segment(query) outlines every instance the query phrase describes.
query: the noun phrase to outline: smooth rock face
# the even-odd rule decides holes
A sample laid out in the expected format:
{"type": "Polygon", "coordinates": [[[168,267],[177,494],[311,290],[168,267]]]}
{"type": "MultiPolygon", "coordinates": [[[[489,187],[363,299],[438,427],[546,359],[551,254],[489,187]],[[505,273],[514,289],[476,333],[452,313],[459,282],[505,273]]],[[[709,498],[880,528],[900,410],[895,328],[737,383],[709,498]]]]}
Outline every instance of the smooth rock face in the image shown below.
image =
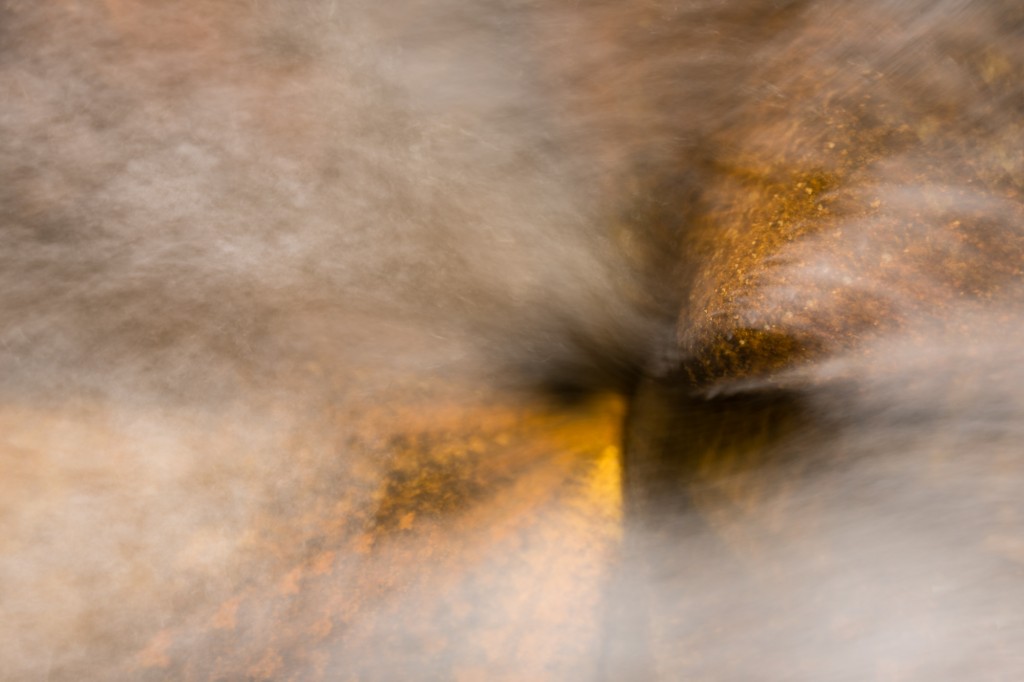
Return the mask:
{"type": "Polygon", "coordinates": [[[1024,678],[1022,452],[1024,413],[1024,9],[1011,0],[519,3],[185,0],[0,0],[0,680],[989,680],[1024,678]]]}

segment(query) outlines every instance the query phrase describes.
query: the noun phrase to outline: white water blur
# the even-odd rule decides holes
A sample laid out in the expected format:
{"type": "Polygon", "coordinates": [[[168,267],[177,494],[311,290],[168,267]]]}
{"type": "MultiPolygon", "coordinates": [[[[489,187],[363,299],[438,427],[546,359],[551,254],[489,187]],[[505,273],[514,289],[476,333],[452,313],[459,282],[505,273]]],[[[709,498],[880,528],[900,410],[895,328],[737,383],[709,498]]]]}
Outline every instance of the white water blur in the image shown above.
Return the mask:
{"type": "MultiPolygon", "coordinates": [[[[961,205],[922,211],[934,223],[987,211],[996,239],[1020,240],[1020,88],[989,96],[979,85],[1022,63],[1019,12],[1009,2],[552,3],[316,0],[307,4],[265,1],[0,0],[0,677],[12,680],[159,679],[182,660],[193,677],[233,679],[207,651],[208,616],[234,596],[277,583],[323,549],[296,530],[303,515],[344,498],[353,518],[382,504],[364,482],[385,479],[397,458],[393,437],[432,408],[489,404],[535,407],[513,381],[617,385],[620,375],[673,356],[671,338],[683,279],[657,257],[673,259],[673,237],[633,224],[640,206],[680,199],[715,173],[702,146],[706,133],[750,114],[744,103],[774,100],[749,85],[762,64],[836,34],[835,49],[806,55],[808,65],[846,64],[831,86],[885,63],[898,88],[908,83],[967,118],[962,134],[986,134],[978,165],[1006,170],[1000,199],[963,192],[961,205]],[[951,60],[991,49],[990,72],[975,80],[951,60]],[[871,34],[873,42],[849,53],[842,36],[871,34]]],[[[846,237],[807,240],[782,253],[787,285],[768,289],[771,314],[847,277],[909,318],[906,329],[783,378],[826,426],[780,444],[797,458],[841,451],[850,468],[794,478],[755,510],[794,522],[816,512],[822,488],[840,491],[809,536],[784,533],[758,556],[770,578],[738,577],[701,556],[706,539],[677,537],[678,546],[647,546],[638,569],[626,560],[621,588],[630,595],[634,578],[653,594],[649,617],[658,623],[686,616],[689,635],[665,626],[615,663],[674,680],[682,669],[711,679],[1017,679],[1023,664],[1019,517],[1021,398],[1020,292],[1001,280],[986,300],[928,310],[933,285],[924,266],[911,281],[833,256],[829,248],[875,263],[886,252],[884,231],[850,220],[846,237]],[[649,566],[679,568],[677,549],[694,558],[684,572],[662,576],[649,566]],[[936,461],[936,486],[920,484],[915,469],[936,461]],[[924,586],[919,567],[942,565],[924,586]],[[928,590],[946,590],[949,600],[927,601],[928,590]],[[834,548],[819,557],[808,537],[834,548]],[[820,634],[822,622],[847,638],[820,634]]],[[[520,509],[505,498],[460,537],[476,575],[459,581],[425,559],[422,582],[326,640],[340,658],[259,665],[277,615],[245,611],[247,647],[230,660],[255,679],[444,679],[466,658],[465,679],[579,679],[600,674],[606,611],[596,606],[618,554],[611,512],[589,537],[558,541],[557,534],[579,532],[575,512],[545,501],[532,528],[496,545],[485,539],[520,509]],[[479,618],[437,626],[456,641],[445,658],[430,659],[432,620],[447,598],[484,603],[479,618]],[[500,629],[505,610],[522,619],[509,625],[534,647],[509,650],[472,636],[477,630],[500,629]],[[553,614],[503,603],[474,582],[551,601],[553,614]],[[508,565],[472,553],[492,548],[549,561],[508,565]]],[[[390,570],[421,547],[348,561],[349,537],[336,548],[339,578],[375,595],[367,572],[390,570]]],[[[879,198],[910,214],[937,189],[931,181],[892,188],[886,167],[872,168],[879,198]]],[[[772,158],[783,132],[768,124],[740,140],[772,158]]],[[[927,232],[941,253],[967,249],[945,232],[927,232]]],[[[727,522],[753,535],[762,531],[747,515],[727,522]]],[[[913,169],[914,159],[897,157],[893,165],[913,169]]]]}

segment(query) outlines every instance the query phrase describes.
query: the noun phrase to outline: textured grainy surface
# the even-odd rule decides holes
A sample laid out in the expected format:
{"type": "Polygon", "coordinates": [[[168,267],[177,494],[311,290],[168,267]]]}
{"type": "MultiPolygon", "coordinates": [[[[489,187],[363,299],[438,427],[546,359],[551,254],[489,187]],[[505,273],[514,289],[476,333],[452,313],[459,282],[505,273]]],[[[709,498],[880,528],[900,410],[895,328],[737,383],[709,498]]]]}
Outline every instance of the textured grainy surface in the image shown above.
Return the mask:
{"type": "Polygon", "coordinates": [[[1024,12],[1011,0],[455,2],[204,0],[0,0],[0,679],[20,680],[903,680],[1021,679],[1021,485],[1024,133],[1024,12]]]}

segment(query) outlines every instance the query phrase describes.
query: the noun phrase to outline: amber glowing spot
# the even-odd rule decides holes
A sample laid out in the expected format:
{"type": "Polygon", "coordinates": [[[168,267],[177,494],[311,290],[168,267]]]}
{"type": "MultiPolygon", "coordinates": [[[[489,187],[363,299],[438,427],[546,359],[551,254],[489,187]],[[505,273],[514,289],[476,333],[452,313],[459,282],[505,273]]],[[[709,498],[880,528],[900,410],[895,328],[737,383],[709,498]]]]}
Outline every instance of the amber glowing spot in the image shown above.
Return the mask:
{"type": "Polygon", "coordinates": [[[588,490],[591,498],[605,515],[620,521],[622,514],[622,500],[621,461],[618,447],[610,445],[604,448],[588,481],[588,490]]]}

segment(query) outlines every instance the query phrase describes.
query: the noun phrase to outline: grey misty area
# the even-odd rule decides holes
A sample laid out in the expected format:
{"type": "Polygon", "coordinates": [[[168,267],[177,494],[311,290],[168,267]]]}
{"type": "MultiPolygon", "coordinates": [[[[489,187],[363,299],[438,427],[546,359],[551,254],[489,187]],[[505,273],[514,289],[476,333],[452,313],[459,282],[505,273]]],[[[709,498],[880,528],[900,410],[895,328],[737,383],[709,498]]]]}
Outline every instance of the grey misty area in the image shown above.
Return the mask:
{"type": "MultiPolygon", "coordinates": [[[[293,546],[280,556],[252,541],[254,520],[294,514],[344,495],[353,509],[372,508],[381,501],[349,482],[386,476],[398,417],[366,433],[361,425],[375,405],[402,404],[408,383],[447,386],[483,401],[507,393],[530,405],[532,386],[631,390],[687,356],[696,291],[716,284],[702,264],[714,247],[685,248],[732,151],[708,143],[750,119],[806,121],[817,102],[774,101],[772,87],[756,88],[760,67],[804,54],[792,72],[836,70],[834,85],[884,72],[867,117],[906,114],[924,121],[915,140],[834,192],[850,203],[878,201],[897,216],[922,215],[925,228],[900,238],[930,244],[941,257],[896,273],[859,266],[889,258],[891,232],[851,219],[840,236],[797,240],[780,258],[765,301],[780,310],[814,291],[848,286],[883,303],[902,323],[853,350],[844,347],[772,378],[770,389],[794,396],[810,425],[771,443],[770,464],[749,477],[755,500],[748,513],[728,506],[729,481],[663,499],[660,485],[684,474],[664,452],[631,490],[654,520],[627,527],[619,580],[607,589],[619,643],[550,640],[550,679],[599,679],[604,663],[637,679],[674,679],[679,670],[714,678],[807,679],[994,679],[1021,674],[1020,558],[1021,312],[1020,275],[978,285],[984,295],[954,297],[947,282],[985,270],[993,249],[963,243],[951,224],[981,214],[979,234],[1006,245],[992,273],[1020,255],[1022,91],[979,86],[1024,63],[1020,10],[1008,2],[897,2],[668,3],[363,2],[29,2],[0,1],[0,463],[0,677],[12,679],[171,679],[163,660],[192,657],[195,675],[217,677],[206,615],[241,591],[277,584],[289,561],[323,549],[293,546]],[[927,172],[939,159],[958,169],[967,148],[972,164],[1006,171],[1002,182],[947,194],[927,172]],[[747,559],[690,516],[706,500],[755,552],[747,559]],[[972,74],[960,58],[988,52],[991,73],[972,74]],[[960,121],[928,138],[928,112],[960,121]],[[155,646],[164,630],[176,632],[176,645],[155,646]]],[[[337,639],[335,669],[296,658],[274,675],[360,674],[359,680],[445,679],[460,660],[480,656],[465,620],[437,626],[458,643],[435,659],[419,620],[433,588],[479,597],[469,577],[452,587],[425,566],[420,592],[393,598],[337,639]]],[[[650,433],[743,449],[742,431],[701,401],[709,431],[691,439],[685,410],[660,421],[660,411],[678,399],[652,388],[650,433]]],[[[731,142],[770,154],[787,129],[766,124],[731,142]]],[[[516,679],[529,652],[500,650],[489,662],[494,678],[516,679]]],[[[257,610],[243,613],[244,631],[260,644],[275,622],[257,610]]],[[[386,565],[341,556],[343,580],[386,565]]],[[[724,389],[715,401],[765,389],[756,379],[724,389]]],[[[813,336],[817,317],[792,323],[813,336]]]]}

